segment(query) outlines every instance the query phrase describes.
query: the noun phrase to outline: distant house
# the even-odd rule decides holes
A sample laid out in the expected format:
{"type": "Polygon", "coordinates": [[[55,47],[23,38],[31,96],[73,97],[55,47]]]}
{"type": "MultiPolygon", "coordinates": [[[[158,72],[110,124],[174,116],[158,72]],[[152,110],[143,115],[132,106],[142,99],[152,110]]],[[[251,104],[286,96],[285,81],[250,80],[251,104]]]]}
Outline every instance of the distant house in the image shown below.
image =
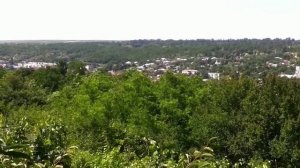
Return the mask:
{"type": "Polygon", "coordinates": [[[295,74],[292,75],[288,74],[284,74],[282,73],[278,76],[282,77],[291,78],[300,78],[300,66],[296,66],[296,69],[295,74]]]}
{"type": "Polygon", "coordinates": [[[188,69],[184,70],[182,70],[182,74],[190,75],[194,75],[198,73],[198,70],[188,69]]]}
{"type": "Polygon", "coordinates": [[[85,66],[86,70],[92,72],[96,71],[98,67],[99,69],[100,67],[100,66],[96,64],[92,64],[94,63],[90,64],[89,64],[85,66]]]}
{"type": "Polygon", "coordinates": [[[209,78],[214,79],[220,80],[219,79],[220,77],[220,73],[208,73],[209,78]]]}
{"type": "Polygon", "coordinates": [[[205,57],[200,60],[204,61],[208,61],[209,59],[209,57],[205,57]]]}
{"type": "Polygon", "coordinates": [[[153,63],[147,63],[143,65],[148,68],[150,67],[153,67],[157,64],[153,63]]]}
{"type": "Polygon", "coordinates": [[[217,60],[215,63],[215,65],[222,65],[220,64],[222,63],[217,60]]]}
{"type": "Polygon", "coordinates": [[[296,75],[283,74],[278,75],[281,77],[292,78],[296,77],[294,76],[296,75]]]}
{"type": "Polygon", "coordinates": [[[300,66],[296,66],[296,70],[294,76],[295,74],[295,78],[300,78],[300,66]]]}
{"type": "Polygon", "coordinates": [[[269,67],[273,67],[274,68],[278,67],[278,64],[267,62],[266,61],[266,65],[269,67]]]}
{"type": "Polygon", "coordinates": [[[13,65],[13,68],[17,69],[22,68],[31,68],[35,69],[49,67],[57,65],[55,63],[39,62],[21,62],[23,63],[19,63],[15,65],[13,65]]]}
{"type": "Polygon", "coordinates": [[[187,61],[187,59],[183,58],[176,58],[177,61],[187,61]]]}
{"type": "Polygon", "coordinates": [[[137,69],[138,71],[142,71],[145,70],[145,66],[141,65],[143,66],[138,66],[137,69]]]}
{"type": "Polygon", "coordinates": [[[127,61],[126,63],[125,61],[125,65],[132,65],[132,62],[131,61],[127,61]]]}
{"type": "Polygon", "coordinates": [[[163,72],[163,73],[167,71],[167,69],[161,68],[157,69],[158,72],[163,72]]]}

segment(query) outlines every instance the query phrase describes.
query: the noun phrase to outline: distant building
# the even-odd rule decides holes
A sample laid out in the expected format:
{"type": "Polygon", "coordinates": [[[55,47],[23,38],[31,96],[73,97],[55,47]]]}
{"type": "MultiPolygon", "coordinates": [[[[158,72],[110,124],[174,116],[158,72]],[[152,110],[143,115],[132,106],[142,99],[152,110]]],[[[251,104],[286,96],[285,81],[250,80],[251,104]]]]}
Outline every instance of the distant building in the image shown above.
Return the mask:
{"type": "Polygon", "coordinates": [[[6,61],[0,60],[0,67],[2,68],[6,68],[8,64],[7,63],[6,61]]]}
{"type": "Polygon", "coordinates": [[[89,64],[85,66],[86,70],[90,72],[94,72],[98,69],[96,68],[100,68],[99,65],[92,63],[93,64],[89,64]]]}
{"type": "Polygon", "coordinates": [[[143,65],[148,68],[150,67],[153,67],[157,64],[153,63],[147,63],[143,65]]]}
{"type": "Polygon", "coordinates": [[[268,62],[265,64],[269,67],[273,67],[274,68],[278,67],[278,64],[268,62]]]}
{"type": "Polygon", "coordinates": [[[288,74],[284,74],[282,73],[278,76],[282,77],[291,78],[300,78],[300,66],[296,66],[295,74],[292,75],[288,74]]]}
{"type": "Polygon", "coordinates": [[[295,75],[283,74],[283,73],[279,75],[280,77],[293,78],[295,77],[295,75]]]}
{"type": "Polygon", "coordinates": [[[138,66],[137,69],[138,71],[142,71],[145,70],[145,66],[141,65],[143,66],[138,66]]]}
{"type": "Polygon", "coordinates": [[[157,69],[158,72],[163,72],[163,73],[167,71],[167,69],[161,68],[157,69]]]}
{"type": "Polygon", "coordinates": [[[295,77],[296,78],[300,78],[300,66],[296,66],[295,77]]]}
{"type": "Polygon", "coordinates": [[[208,73],[209,78],[215,79],[219,80],[220,76],[220,73],[208,73]]]}
{"type": "Polygon", "coordinates": [[[194,75],[198,73],[198,70],[188,69],[184,70],[182,70],[182,74],[190,75],[194,75]]]}
{"type": "Polygon", "coordinates": [[[183,58],[176,58],[177,61],[187,61],[187,59],[183,58]]]}
{"type": "Polygon", "coordinates": [[[39,62],[20,62],[22,63],[13,64],[13,68],[15,69],[24,68],[31,68],[35,69],[49,67],[57,65],[55,63],[39,62]]]}
{"type": "Polygon", "coordinates": [[[125,65],[132,65],[132,62],[131,61],[127,61],[126,63],[125,61],[125,65]]]}
{"type": "Polygon", "coordinates": [[[215,63],[215,65],[222,65],[220,64],[222,63],[217,60],[215,63]]]}
{"type": "Polygon", "coordinates": [[[209,59],[209,57],[205,57],[200,60],[204,61],[208,61],[209,59]]]}

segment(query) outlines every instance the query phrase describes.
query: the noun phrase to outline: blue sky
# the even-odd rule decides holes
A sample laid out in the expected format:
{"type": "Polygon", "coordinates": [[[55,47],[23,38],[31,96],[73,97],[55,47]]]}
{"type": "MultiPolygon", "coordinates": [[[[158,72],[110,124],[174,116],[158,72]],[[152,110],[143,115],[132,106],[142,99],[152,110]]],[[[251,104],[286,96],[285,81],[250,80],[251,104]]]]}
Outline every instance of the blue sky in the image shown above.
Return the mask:
{"type": "Polygon", "coordinates": [[[300,15],[300,0],[25,0],[0,0],[0,40],[22,40],[55,39],[92,40],[119,40],[142,39],[196,39],[203,38],[207,39],[267,38],[290,38],[300,39],[300,25],[298,18],[300,15]]]}

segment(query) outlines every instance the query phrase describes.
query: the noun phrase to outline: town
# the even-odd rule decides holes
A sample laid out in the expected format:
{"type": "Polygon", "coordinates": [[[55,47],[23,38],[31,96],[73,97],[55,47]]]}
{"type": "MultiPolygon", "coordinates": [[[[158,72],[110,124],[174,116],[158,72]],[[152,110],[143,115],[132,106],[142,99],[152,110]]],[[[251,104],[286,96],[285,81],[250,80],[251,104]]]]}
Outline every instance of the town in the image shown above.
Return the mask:
{"type": "MultiPolygon", "coordinates": [[[[161,58],[153,60],[148,60],[144,63],[140,63],[137,61],[128,61],[122,62],[118,64],[119,65],[115,64],[108,70],[105,64],[89,63],[85,63],[85,68],[87,72],[95,72],[98,70],[102,70],[106,68],[107,72],[114,75],[122,74],[124,71],[133,69],[147,74],[150,78],[154,80],[158,80],[162,75],[168,71],[175,73],[182,74],[189,76],[195,76],[197,75],[202,77],[204,81],[211,79],[219,80],[222,75],[224,75],[216,70],[212,72],[204,69],[216,69],[217,66],[222,66],[224,59],[220,59],[216,57],[201,57],[197,58],[193,57],[185,58],[178,58],[173,59],[167,58],[161,58]]],[[[17,69],[24,68],[35,69],[51,67],[56,66],[56,63],[50,62],[34,62],[32,61],[28,62],[24,61],[18,62],[14,62],[12,59],[9,61],[0,60],[0,67],[7,69],[17,69]]],[[[275,57],[274,60],[265,62],[265,66],[268,68],[289,67],[295,68],[295,74],[290,74],[280,73],[279,76],[281,77],[294,78],[300,78],[300,66],[293,65],[290,60],[283,59],[280,57],[275,57]]],[[[235,58],[234,66],[237,67],[243,65],[242,59],[247,59],[248,54],[246,53],[243,57],[241,56],[235,58]]],[[[291,55],[295,58],[298,59],[297,53],[285,53],[291,55]]]]}

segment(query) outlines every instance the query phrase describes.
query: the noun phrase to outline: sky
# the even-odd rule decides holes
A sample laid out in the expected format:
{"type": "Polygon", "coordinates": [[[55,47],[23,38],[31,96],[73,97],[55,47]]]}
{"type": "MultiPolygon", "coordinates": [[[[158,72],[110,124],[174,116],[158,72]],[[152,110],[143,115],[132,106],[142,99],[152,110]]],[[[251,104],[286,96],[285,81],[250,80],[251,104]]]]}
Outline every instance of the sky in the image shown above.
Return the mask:
{"type": "Polygon", "coordinates": [[[271,38],[289,38],[300,39],[300,24],[299,20],[300,12],[300,0],[0,0],[0,40],[121,40],[144,39],[212,39],[271,38]]]}

